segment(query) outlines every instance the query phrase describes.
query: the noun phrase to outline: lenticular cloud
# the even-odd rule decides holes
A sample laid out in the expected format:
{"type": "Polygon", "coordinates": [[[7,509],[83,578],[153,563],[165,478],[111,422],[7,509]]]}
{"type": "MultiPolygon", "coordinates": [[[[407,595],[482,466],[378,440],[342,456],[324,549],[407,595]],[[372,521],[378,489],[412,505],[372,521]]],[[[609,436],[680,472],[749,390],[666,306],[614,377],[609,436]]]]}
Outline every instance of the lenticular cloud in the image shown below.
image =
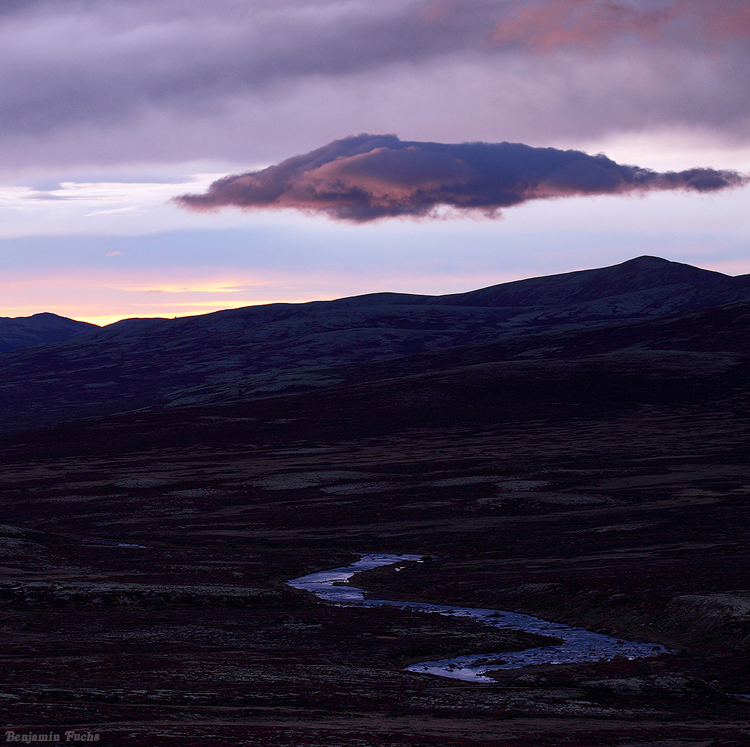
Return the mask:
{"type": "Polygon", "coordinates": [[[676,190],[711,192],[746,184],[749,178],[736,172],[701,168],[661,173],[635,166],[621,165],[601,154],[592,156],[580,151],[533,147],[517,143],[473,143],[451,144],[400,141],[395,135],[360,135],[335,141],[321,148],[258,171],[224,177],[212,183],[205,194],[188,194],[175,198],[176,203],[192,210],[212,211],[229,205],[245,209],[294,208],[352,222],[365,222],[388,217],[434,217],[441,206],[498,218],[501,210],[534,199],[587,195],[644,193],[655,190],[676,190]]]}

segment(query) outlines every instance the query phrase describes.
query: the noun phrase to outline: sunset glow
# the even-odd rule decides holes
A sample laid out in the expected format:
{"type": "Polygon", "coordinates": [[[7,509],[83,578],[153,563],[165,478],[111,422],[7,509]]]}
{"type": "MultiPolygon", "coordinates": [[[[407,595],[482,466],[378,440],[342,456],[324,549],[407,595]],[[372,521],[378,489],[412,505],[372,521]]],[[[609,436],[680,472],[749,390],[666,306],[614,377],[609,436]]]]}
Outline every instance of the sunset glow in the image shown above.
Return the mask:
{"type": "Polygon", "coordinates": [[[658,190],[582,187],[580,164],[574,177],[549,176],[506,210],[507,194],[495,205],[462,160],[469,142],[479,152],[506,142],[607,157],[615,165],[654,172],[750,173],[749,4],[730,0],[708,4],[694,0],[498,0],[392,1],[369,3],[239,0],[84,4],[65,1],[14,5],[0,12],[4,64],[15,76],[0,92],[2,147],[0,163],[0,316],[18,316],[47,311],[97,322],[131,316],[178,316],[249,304],[302,301],[384,290],[424,293],[454,292],[530,276],[611,264],[644,253],[731,273],[750,271],[750,186],[708,192],[664,192],[664,178],[651,180],[658,190]],[[253,209],[210,187],[211,183],[247,184],[248,174],[274,175],[279,165],[362,133],[400,139],[406,150],[340,153],[304,172],[292,169],[284,196],[256,198],[253,209]],[[360,204],[354,226],[339,221],[354,209],[346,192],[369,191],[367,216],[360,204]],[[186,210],[175,198],[208,194],[212,190],[210,210],[186,210]],[[424,143],[443,150],[427,158],[424,143]]]}

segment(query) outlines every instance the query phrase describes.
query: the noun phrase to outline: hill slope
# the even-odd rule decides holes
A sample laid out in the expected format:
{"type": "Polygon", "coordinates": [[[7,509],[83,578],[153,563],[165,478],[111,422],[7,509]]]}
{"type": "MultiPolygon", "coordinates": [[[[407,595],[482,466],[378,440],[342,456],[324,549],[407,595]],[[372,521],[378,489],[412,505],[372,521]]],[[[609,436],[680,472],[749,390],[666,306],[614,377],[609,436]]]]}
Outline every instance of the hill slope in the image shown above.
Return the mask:
{"type": "Polygon", "coordinates": [[[45,311],[28,317],[8,318],[0,318],[0,352],[8,351],[37,345],[64,341],[76,336],[99,329],[96,325],[59,316],[45,311]]]}
{"type": "Polygon", "coordinates": [[[146,408],[248,400],[447,368],[472,362],[588,355],[630,346],[701,351],[712,350],[717,343],[716,333],[698,331],[711,320],[702,309],[732,302],[739,304],[727,313],[725,336],[733,336],[721,350],[743,351],[745,308],[740,300],[750,296],[750,282],[655,258],[643,257],[612,267],[522,281],[457,295],[436,297],[395,294],[376,294],[325,302],[259,306],[173,320],[128,320],[58,344],[13,351],[0,356],[0,392],[3,396],[3,429],[7,431],[58,423],[71,419],[146,408]],[[668,315],[687,314],[684,321],[658,322],[668,315]]]}

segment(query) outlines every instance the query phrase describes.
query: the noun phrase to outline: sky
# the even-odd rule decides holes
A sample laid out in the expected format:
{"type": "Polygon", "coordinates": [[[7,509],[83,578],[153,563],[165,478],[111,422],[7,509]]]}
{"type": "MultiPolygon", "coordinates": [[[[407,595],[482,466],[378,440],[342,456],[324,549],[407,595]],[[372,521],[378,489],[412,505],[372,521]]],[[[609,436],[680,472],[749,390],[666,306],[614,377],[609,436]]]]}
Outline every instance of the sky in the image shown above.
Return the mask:
{"type": "Polygon", "coordinates": [[[437,294],[459,292],[517,279],[610,265],[647,253],[731,274],[750,273],[750,16],[750,0],[37,0],[3,0],[0,11],[0,194],[0,316],[15,317],[46,311],[99,324],[136,316],[174,317],[269,302],[297,302],[385,291],[437,294]]]}

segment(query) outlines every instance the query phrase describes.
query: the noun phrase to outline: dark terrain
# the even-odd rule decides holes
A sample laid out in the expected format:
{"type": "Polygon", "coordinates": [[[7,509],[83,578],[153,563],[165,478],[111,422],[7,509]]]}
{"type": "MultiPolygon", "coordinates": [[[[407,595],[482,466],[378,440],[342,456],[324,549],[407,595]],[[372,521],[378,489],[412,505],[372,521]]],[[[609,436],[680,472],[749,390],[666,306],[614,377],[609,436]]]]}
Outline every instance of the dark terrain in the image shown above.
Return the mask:
{"type": "Polygon", "coordinates": [[[61,342],[76,336],[96,330],[98,326],[85,322],[77,321],[46,312],[26,317],[12,318],[0,317],[0,352],[5,352],[26,347],[56,342],[61,342]]]}
{"type": "Polygon", "coordinates": [[[0,626],[4,634],[0,707],[5,727],[24,733],[91,731],[106,745],[406,746],[724,747],[750,745],[750,586],[748,582],[750,498],[750,283],[649,257],[615,267],[515,283],[451,297],[378,295],[316,304],[258,307],[181,320],[121,323],[60,343],[0,355],[4,420],[0,449],[0,626]],[[671,648],[675,653],[649,659],[500,671],[494,684],[475,684],[399,671],[408,663],[455,654],[508,651],[540,643],[534,636],[393,609],[334,608],[284,585],[290,577],[341,565],[367,552],[415,553],[426,561],[362,573],[355,582],[382,597],[517,610],[671,648]]]}

